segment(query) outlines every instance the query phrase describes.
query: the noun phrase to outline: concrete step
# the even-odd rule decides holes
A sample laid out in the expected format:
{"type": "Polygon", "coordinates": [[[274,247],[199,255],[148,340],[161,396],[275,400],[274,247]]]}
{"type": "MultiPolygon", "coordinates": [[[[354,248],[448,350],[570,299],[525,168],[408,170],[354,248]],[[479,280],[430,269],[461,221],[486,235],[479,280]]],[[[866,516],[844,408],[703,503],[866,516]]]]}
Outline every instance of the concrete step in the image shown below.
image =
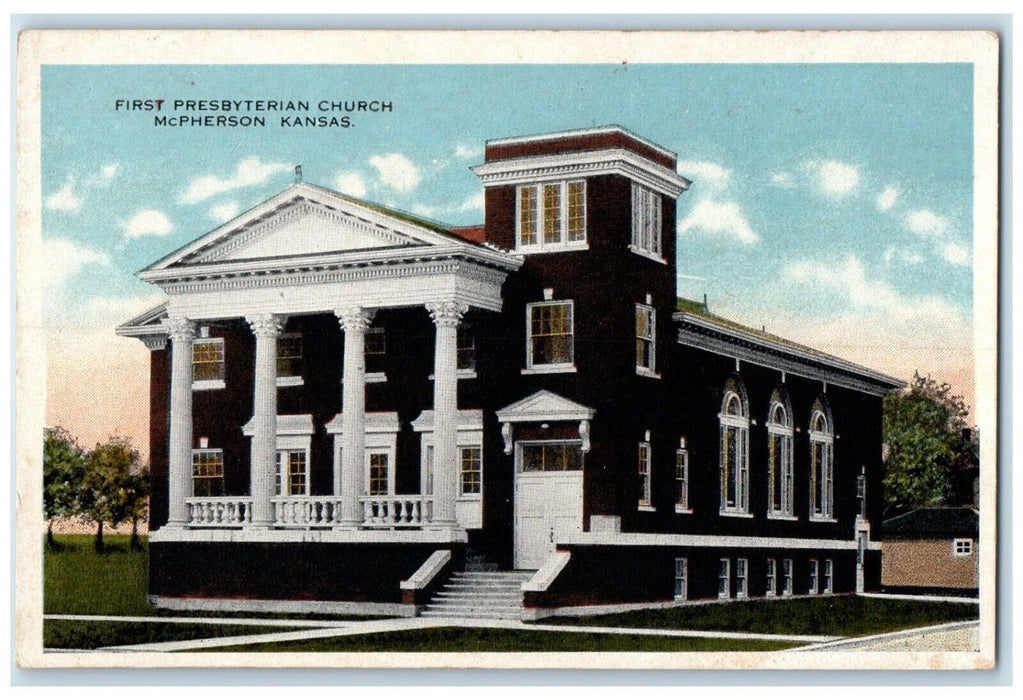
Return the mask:
{"type": "Polygon", "coordinates": [[[427,617],[457,617],[501,619],[521,619],[523,608],[521,585],[533,575],[533,571],[464,571],[452,573],[449,579],[434,595],[421,614],[427,617]]]}

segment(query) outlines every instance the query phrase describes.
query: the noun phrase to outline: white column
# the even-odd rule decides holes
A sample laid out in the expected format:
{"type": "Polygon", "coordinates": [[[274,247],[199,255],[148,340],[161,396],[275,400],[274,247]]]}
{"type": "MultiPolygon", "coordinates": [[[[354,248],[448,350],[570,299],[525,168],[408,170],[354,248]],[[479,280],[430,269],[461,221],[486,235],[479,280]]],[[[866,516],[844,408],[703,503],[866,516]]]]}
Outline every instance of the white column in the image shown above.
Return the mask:
{"type": "Polygon", "coordinates": [[[168,526],[184,527],[188,522],[189,518],[186,500],[192,493],[192,402],[193,360],[192,356],[195,325],[186,318],[170,318],[163,322],[172,343],[170,402],[169,459],[168,489],[169,509],[168,526]]]}
{"type": "Polygon", "coordinates": [[[285,317],[272,314],[263,314],[247,318],[256,340],[255,359],[253,413],[253,435],[251,447],[250,478],[250,493],[253,502],[252,525],[257,528],[271,527],[273,520],[271,499],[274,493],[276,465],[277,401],[276,374],[276,340],[285,323],[285,317]]]}
{"type": "Polygon", "coordinates": [[[459,465],[457,445],[457,330],[463,314],[468,310],[467,306],[451,302],[425,305],[436,327],[434,381],[434,499],[432,525],[436,529],[457,528],[455,505],[458,491],[459,465]]]}
{"type": "Polygon", "coordinates": [[[342,428],[343,432],[340,483],[341,509],[341,527],[345,529],[356,529],[364,522],[359,498],[364,493],[365,445],[365,335],[373,317],[374,311],[355,306],[335,311],[344,334],[343,369],[342,428]]]}

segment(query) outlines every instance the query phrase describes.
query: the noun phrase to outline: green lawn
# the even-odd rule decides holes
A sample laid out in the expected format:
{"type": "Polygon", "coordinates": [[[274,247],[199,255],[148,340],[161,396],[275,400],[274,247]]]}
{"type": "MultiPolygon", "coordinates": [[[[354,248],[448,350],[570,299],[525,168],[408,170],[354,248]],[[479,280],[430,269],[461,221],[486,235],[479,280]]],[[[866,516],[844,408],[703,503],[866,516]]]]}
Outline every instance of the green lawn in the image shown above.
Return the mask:
{"type": "Polygon", "coordinates": [[[673,652],[774,651],[803,645],[799,643],[767,641],[665,637],[623,634],[563,633],[543,631],[471,628],[435,628],[398,632],[216,648],[208,651],[285,652],[590,652],[600,651],[631,652],[673,652]]]}
{"type": "Polygon", "coordinates": [[[146,600],[148,560],[147,539],[143,538],[143,552],[129,552],[129,536],[105,536],[106,552],[100,555],[93,550],[93,537],[86,535],[57,535],[57,542],[64,547],[61,551],[44,550],[44,614],[154,615],[156,610],[146,600]]]}
{"type": "Polygon", "coordinates": [[[769,601],[749,601],[687,606],[672,608],[580,617],[558,617],[541,620],[545,624],[707,630],[783,634],[842,636],[860,636],[961,620],[978,619],[978,605],[970,603],[946,603],[868,598],[848,595],[769,601]]]}
{"type": "Polygon", "coordinates": [[[290,631],[298,628],[276,626],[226,625],[191,623],[149,622],[121,622],[66,620],[44,620],[43,647],[49,649],[94,649],[111,646],[259,634],[290,631]]]}

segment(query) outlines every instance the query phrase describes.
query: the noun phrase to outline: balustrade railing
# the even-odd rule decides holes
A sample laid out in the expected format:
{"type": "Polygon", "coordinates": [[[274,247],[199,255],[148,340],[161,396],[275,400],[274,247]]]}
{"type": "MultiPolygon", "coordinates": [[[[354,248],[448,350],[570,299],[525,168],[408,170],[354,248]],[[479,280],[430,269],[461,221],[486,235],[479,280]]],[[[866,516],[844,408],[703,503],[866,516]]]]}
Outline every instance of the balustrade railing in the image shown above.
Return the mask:
{"type": "Polygon", "coordinates": [[[337,496],[290,496],[272,498],[274,517],[274,525],[278,527],[294,527],[298,528],[319,527],[329,527],[339,524],[341,519],[341,499],[337,496]]]}
{"type": "Polygon", "coordinates": [[[414,495],[382,495],[378,496],[364,496],[359,499],[363,509],[363,527],[370,528],[386,528],[419,527],[430,522],[432,518],[432,496],[414,495]]]}
{"type": "Polygon", "coordinates": [[[240,527],[252,522],[252,498],[248,496],[227,496],[225,497],[193,497],[185,500],[189,511],[189,527],[240,527]]]}

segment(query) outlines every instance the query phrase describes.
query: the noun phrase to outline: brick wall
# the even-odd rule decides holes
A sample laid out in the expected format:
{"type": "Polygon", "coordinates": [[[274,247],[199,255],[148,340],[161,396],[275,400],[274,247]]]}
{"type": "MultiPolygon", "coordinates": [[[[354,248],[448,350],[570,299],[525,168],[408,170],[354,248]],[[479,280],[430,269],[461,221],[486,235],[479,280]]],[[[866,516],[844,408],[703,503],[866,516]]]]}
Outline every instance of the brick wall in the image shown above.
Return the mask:
{"type": "Polygon", "coordinates": [[[882,587],[912,587],[977,589],[977,554],[975,540],[973,553],[967,556],[953,556],[953,539],[934,540],[885,541],[882,546],[882,587]]]}

